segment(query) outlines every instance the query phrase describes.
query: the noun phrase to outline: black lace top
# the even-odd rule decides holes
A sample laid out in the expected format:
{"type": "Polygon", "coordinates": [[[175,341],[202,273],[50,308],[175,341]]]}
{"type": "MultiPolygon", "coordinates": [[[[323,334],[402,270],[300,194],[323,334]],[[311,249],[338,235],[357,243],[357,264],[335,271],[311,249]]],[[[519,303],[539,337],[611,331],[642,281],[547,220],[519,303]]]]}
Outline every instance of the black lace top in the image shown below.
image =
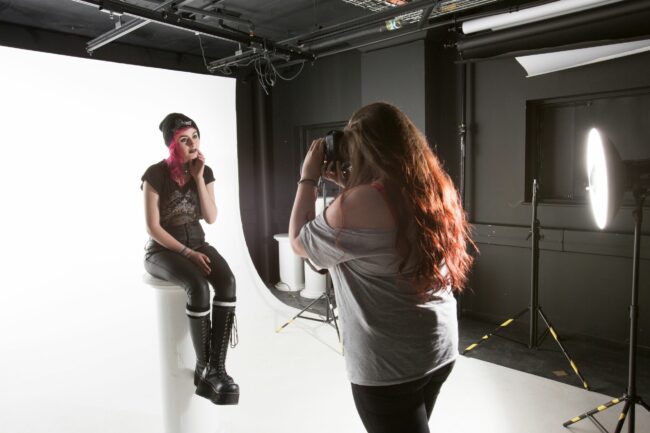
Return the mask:
{"type": "MultiPolygon", "coordinates": [[[[172,227],[197,221],[202,218],[200,205],[196,183],[192,177],[182,188],[172,180],[169,168],[164,160],[156,164],[150,166],[145,172],[141,178],[142,181],[141,188],[146,180],[160,196],[159,204],[160,218],[160,224],[164,227],[172,227]]],[[[214,176],[210,167],[206,165],[204,169],[203,177],[205,181],[206,185],[215,181],[214,176]]]]}

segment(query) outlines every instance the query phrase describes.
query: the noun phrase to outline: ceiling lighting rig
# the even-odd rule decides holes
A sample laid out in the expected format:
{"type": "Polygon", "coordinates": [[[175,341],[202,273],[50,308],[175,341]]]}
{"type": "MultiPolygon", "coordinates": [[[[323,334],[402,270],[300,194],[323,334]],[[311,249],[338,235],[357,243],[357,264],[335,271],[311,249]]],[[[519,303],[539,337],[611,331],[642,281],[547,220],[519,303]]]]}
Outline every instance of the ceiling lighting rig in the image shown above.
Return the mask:
{"type": "Polygon", "coordinates": [[[230,11],[218,9],[215,2],[192,0],[162,0],[155,2],[154,8],[140,5],[153,0],[72,0],[80,3],[90,5],[119,18],[115,28],[88,42],[86,48],[89,53],[150,23],[164,25],[192,32],[198,37],[203,52],[202,36],[228,41],[236,45],[233,55],[206,63],[208,71],[230,74],[233,68],[254,67],[265,90],[279,79],[290,80],[299,74],[305,62],[386,41],[422,32],[435,27],[452,26],[459,23],[456,13],[501,1],[495,0],[341,0],[368,10],[369,14],[355,19],[328,26],[280,41],[276,41],[256,35],[253,23],[230,11]],[[281,70],[291,66],[299,66],[299,70],[290,77],[281,74],[281,70]],[[124,15],[134,18],[126,23],[122,22],[124,15]],[[191,3],[201,3],[202,7],[192,7],[191,3]]]}
{"type": "Polygon", "coordinates": [[[134,19],[125,24],[117,23],[116,28],[88,42],[87,49],[89,53],[149,23],[155,23],[193,32],[195,34],[214,38],[253,48],[266,50],[292,59],[299,58],[303,60],[309,60],[314,57],[294,47],[280,44],[255,34],[253,23],[237,16],[231,15],[219,10],[215,11],[208,8],[203,9],[186,6],[194,0],[165,0],[152,9],[135,4],[129,1],[117,0],[72,0],[76,2],[96,7],[101,11],[120,16],[130,16],[134,19]],[[218,19],[218,25],[197,21],[194,16],[200,16],[218,19]],[[231,22],[241,25],[248,26],[249,31],[245,32],[229,26],[224,22],[231,22]]]}

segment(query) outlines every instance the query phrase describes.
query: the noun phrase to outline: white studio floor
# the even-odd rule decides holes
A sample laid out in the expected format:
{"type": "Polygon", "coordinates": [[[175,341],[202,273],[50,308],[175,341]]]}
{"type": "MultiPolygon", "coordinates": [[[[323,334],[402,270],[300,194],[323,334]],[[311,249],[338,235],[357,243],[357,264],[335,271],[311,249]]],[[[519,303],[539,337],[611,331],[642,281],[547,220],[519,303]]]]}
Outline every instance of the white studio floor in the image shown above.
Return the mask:
{"type": "MultiPolygon", "coordinates": [[[[150,289],[130,290],[123,293],[130,301],[102,308],[97,320],[91,322],[86,316],[97,316],[97,311],[76,310],[78,325],[62,326],[56,317],[67,303],[61,296],[51,317],[45,317],[36,344],[17,327],[4,335],[8,349],[3,356],[0,372],[0,433],[164,433],[157,348],[154,298],[150,289]]],[[[238,294],[238,313],[239,345],[228,353],[228,370],[240,385],[242,393],[239,406],[218,407],[191,393],[191,370],[183,370],[187,380],[187,411],[209,420],[185,433],[364,433],[356,413],[334,329],[325,324],[298,319],[279,334],[274,330],[296,311],[280,303],[262,287],[258,291],[241,289],[238,294]]],[[[568,430],[561,425],[564,421],[606,402],[610,397],[474,359],[460,357],[454,371],[443,388],[431,420],[431,432],[466,433],[598,433],[598,429],[587,419],[568,430]]],[[[637,432],[650,433],[650,415],[639,407],[637,411],[637,432]]],[[[115,292],[97,290],[78,302],[84,305],[103,298],[117,299],[115,292]]],[[[621,405],[598,416],[612,432],[621,405]]]]}
{"type": "MultiPolygon", "coordinates": [[[[293,431],[311,433],[342,432],[365,432],[356,413],[345,374],[342,356],[335,352],[337,345],[334,330],[328,326],[299,320],[278,335],[270,335],[261,344],[267,346],[270,354],[262,359],[249,358],[234,370],[243,372],[244,367],[251,369],[248,374],[239,374],[243,394],[240,407],[227,415],[227,426],[218,432],[237,433],[265,432],[269,433],[293,431]],[[289,359],[283,360],[272,353],[289,349],[295,354],[289,359]],[[265,383],[261,388],[254,386],[257,381],[265,383]],[[287,376],[287,368],[292,372],[287,376]]],[[[475,359],[459,357],[456,367],[442,390],[430,422],[432,432],[478,433],[539,433],[598,432],[597,428],[590,420],[583,420],[569,429],[563,427],[562,422],[608,401],[610,397],[475,359]]],[[[622,404],[598,414],[598,419],[613,432],[622,404]]],[[[650,432],[650,415],[642,408],[637,408],[637,432],[650,432]]],[[[246,358],[242,352],[236,356],[246,358]]]]}

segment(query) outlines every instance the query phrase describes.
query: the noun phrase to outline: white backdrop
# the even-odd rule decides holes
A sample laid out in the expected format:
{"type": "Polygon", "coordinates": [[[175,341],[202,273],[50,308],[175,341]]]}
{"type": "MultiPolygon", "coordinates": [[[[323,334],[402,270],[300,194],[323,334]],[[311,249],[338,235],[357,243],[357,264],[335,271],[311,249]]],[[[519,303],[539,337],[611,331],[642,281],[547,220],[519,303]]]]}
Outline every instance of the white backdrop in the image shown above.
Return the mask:
{"type": "MultiPolygon", "coordinates": [[[[0,234],[2,242],[0,300],[0,432],[154,432],[161,430],[156,340],[156,317],[154,292],[141,284],[143,248],[146,238],[140,177],[148,166],[168,156],[157,124],[169,112],[182,112],[194,119],[201,130],[203,152],[216,177],[215,192],[220,214],[215,225],[204,225],[208,239],[230,263],[238,282],[241,349],[234,350],[229,357],[233,375],[245,385],[240,408],[228,411],[251,421],[231,421],[231,427],[215,426],[216,431],[235,431],[234,425],[256,421],[241,412],[255,395],[246,381],[257,382],[261,379],[242,372],[258,373],[256,356],[268,357],[277,342],[290,344],[273,332],[279,320],[286,317],[289,311],[274,300],[254,272],[244,241],[239,213],[236,140],[235,83],[232,79],[148,68],[0,47],[1,78],[0,131],[2,147],[0,234]],[[256,339],[265,340],[265,350],[251,343],[256,339]]],[[[290,367],[286,353],[275,351],[277,363],[290,367]]],[[[260,392],[259,398],[270,400],[260,392]]]]}

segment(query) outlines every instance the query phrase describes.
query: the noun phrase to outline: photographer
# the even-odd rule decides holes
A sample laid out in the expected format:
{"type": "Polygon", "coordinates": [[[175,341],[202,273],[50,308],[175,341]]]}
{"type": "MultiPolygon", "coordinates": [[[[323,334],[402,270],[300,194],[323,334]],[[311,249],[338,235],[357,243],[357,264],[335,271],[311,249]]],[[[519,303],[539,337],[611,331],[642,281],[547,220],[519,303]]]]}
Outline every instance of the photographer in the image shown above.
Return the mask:
{"type": "Polygon", "coordinates": [[[394,106],[384,103],[374,103],[360,109],[350,119],[337,146],[328,146],[329,161],[325,159],[325,139],[314,140],[305,158],[290,221],[289,234],[293,249],[297,254],[330,271],[339,309],[347,370],[356,407],[368,433],[429,433],[428,421],[440,389],[450,373],[458,353],[458,333],[454,292],[461,292],[473,259],[466,250],[469,241],[468,227],[458,194],[424,137],[407,116],[394,106]],[[315,219],[314,208],[320,174],[346,188],[332,204],[315,219]],[[340,169],[348,161],[349,171],[340,169]]]}

